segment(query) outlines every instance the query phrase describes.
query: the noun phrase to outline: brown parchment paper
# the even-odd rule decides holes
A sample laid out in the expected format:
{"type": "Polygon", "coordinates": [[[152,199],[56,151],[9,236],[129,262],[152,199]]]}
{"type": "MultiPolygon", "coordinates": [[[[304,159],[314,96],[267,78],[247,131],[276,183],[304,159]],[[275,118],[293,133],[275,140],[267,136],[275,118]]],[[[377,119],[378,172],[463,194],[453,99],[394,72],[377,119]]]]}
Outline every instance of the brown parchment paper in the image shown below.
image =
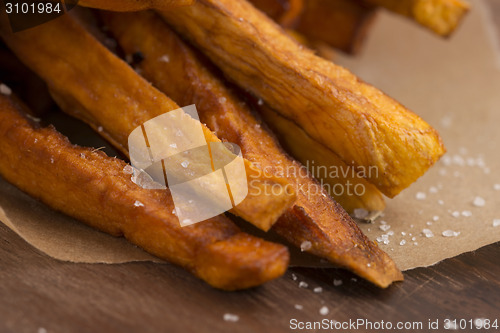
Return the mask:
{"type": "MultiPolygon", "coordinates": [[[[493,220],[500,218],[500,190],[495,190],[495,184],[500,184],[500,150],[500,57],[498,53],[496,30],[492,28],[492,21],[482,1],[471,1],[474,8],[457,33],[449,40],[439,38],[405,19],[386,13],[381,15],[370,36],[363,54],[355,58],[337,56],[336,61],[388,93],[415,111],[439,130],[448,149],[447,156],[414,185],[395,199],[389,200],[387,210],[374,224],[361,224],[363,230],[372,240],[381,239],[380,246],[392,256],[401,269],[406,270],[417,267],[428,266],[440,261],[500,240],[500,227],[493,227],[493,220]],[[476,197],[484,198],[484,206],[478,207],[473,203],[476,197]],[[458,236],[448,237],[441,236],[445,230],[455,231],[458,236]],[[424,229],[430,230],[434,237],[427,237],[422,233],[424,229]],[[379,237],[387,233],[387,244],[379,237]]],[[[54,258],[74,262],[97,263],[120,263],[132,261],[160,261],[121,238],[115,238],[94,230],[68,217],[53,211],[15,188],[0,178],[0,220],[36,248],[54,258]]],[[[291,264],[313,266],[319,265],[319,260],[306,256],[294,255],[291,264]]]]}

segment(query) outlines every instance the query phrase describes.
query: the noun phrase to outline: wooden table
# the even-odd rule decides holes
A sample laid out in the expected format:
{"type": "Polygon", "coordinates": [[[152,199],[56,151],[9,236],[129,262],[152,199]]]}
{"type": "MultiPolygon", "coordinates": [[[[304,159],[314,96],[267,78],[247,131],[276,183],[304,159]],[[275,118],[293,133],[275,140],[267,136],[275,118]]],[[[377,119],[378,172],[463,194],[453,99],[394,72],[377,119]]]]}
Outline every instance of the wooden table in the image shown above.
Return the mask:
{"type": "MultiPolygon", "coordinates": [[[[444,319],[466,319],[487,318],[500,320],[500,242],[444,262],[430,268],[418,269],[405,273],[406,281],[381,290],[342,270],[291,268],[282,278],[252,290],[231,293],[214,290],[181,269],[168,264],[134,263],[116,265],[78,264],[57,261],[38,252],[2,224],[0,226],[0,332],[7,332],[194,332],[289,332],[291,320],[306,321],[319,321],[326,317],[340,322],[365,318],[372,322],[421,322],[426,332],[429,319],[438,321],[442,332],[444,319]],[[222,318],[225,313],[238,314],[239,322],[227,322],[222,318]],[[324,317],[318,312],[324,305],[330,310],[324,317]],[[299,281],[308,282],[308,288],[298,288],[299,281]],[[334,286],[333,279],[343,281],[341,286],[334,286]],[[313,292],[316,287],[322,287],[322,293],[313,292]],[[301,305],[303,309],[296,309],[295,305],[301,305]]],[[[500,17],[500,1],[491,0],[496,17],[500,17]]],[[[362,332],[371,330],[360,329],[344,331],[362,332]]],[[[491,328],[488,332],[500,331],[491,328]]]]}

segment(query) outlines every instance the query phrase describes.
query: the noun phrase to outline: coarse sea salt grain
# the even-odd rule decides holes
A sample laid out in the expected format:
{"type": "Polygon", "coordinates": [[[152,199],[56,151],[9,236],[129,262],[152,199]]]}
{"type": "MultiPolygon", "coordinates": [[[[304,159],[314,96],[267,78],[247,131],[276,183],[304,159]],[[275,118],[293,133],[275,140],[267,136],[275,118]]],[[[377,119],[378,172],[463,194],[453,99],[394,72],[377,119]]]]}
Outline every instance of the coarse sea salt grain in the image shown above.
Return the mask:
{"type": "Polygon", "coordinates": [[[458,211],[454,211],[453,213],[452,211],[452,216],[456,218],[458,218],[460,216],[460,212],[458,211]]]}
{"type": "Polygon", "coordinates": [[[475,197],[473,201],[473,205],[477,207],[481,207],[485,206],[485,200],[482,198],[478,196],[479,197],[475,197]]]}
{"type": "Polygon", "coordinates": [[[312,290],[316,293],[321,293],[323,291],[322,287],[317,287],[312,290]]]}
{"type": "Polygon", "coordinates": [[[493,227],[499,227],[500,225],[500,219],[494,219],[493,222],[493,227]]]}
{"type": "Polygon", "coordinates": [[[7,96],[11,95],[12,91],[8,86],[4,84],[0,84],[0,93],[7,96]]]}
{"type": "Polygon", "coordinates": [[[401,240],[400,245],[400,246],[404,246],[406,243],[406,241],[405,240],[401,240]]]}
{"type": "Polygon", "coordinates": [[[295,304],[294,308],[295,306],[295,309],[300,310],[304,309],[303,308],[303,306],[298,304],[295,304]]]}
{"type": "Polygon", "coordinates": [[[354,209],[354,217],[359,219],[363,219],[367,217],[369,213],[368,211],[362,208],[356,208],[358,209],[354,209]]]}
{"type": "Polygon", "coordinates": [[[297,280],[297,276],[296,275],[292,273],[292,275],[291,276],[293,281],[296,281],[297,280]]]}
{"type": "Polygon", "coordinates": [[[426,194],[423,192],[419,192],[415,194],[417,195],[415,196],[417,200],[425,200],[426,198],[426,194]]]}
{"type": "Polygon", "coordinates": [[[436,187],[432,186],[431,188],[430,186],[429,192],[432,193],[437,193],[438,191],[438,189],[436,187]]]}
{"type": "Polygon", "coordinates": [[[302,281],[300,281],[299,284],[299,288],[307,288],[308,286],[308,284],[306,282],[302,281]]]}
{"type": "Polygon", "coordinates": [[[442,232],[442,235],[445,237],[456,237],[460,235],[460,232],[458,232],[451,230],[446,230],[442,232]]]}
{"type": "Polygon", "coordinates": [[[433,232],[429,229],[423,229],[422,232],[426,238],[430,238],[434,237],[434,236],[433,232]]]}
{"type": "Polygon", "coordinates": [[[312,247],[312,243],[309,241],[305,241],[303,242],[302,242],[300,247],[302,252],[305,251],[310,250],[312,247]]]}
{"type": "Polygon", "coordinates": [[[470,217],[472,216],[472,212],[467,210],[466,211],[462,211],[462,216],[466,217],[470,217]]]}
{"type": "Polygon", "coordinates": [[[189,164],[189,162],[188,161],[184,161],[181,163],[182,167],[187,168],[189,164]]]}
{"type": "Polygon", "coordinates": [[[329,313],[329,309],[325,306],[323,306],[319,311],[320,314],[324,316],[325,316],[329,313]]]}
{"type": "Polygon", "coordinates": [[[435,222],[439,220],[439,216],[435,215],[437,216],[433,216],[433,221],[435,221],[435,222]]]}
{"type": "Polygon", "coordinates": [[[134,202],[134,206],[137,207],[143,207],[144,205],[143,203],[137,200],[134,202]]]}
{"type": "Polygon", "coordinates": [[[381,225],[379,226],[380,230],[384,231],[384,232],[388,231],[391,227],[390,225],[384,224],[385,225],[381,225]]]}
{"type": "Polygon", "coordinates": [[[229,322],[235,322],[239,321],[239,316],[234,314],[229,313],[225,313],[223,316],[224,321],[229,322]]]}
{"type": "Polygon", "coordinates": [[[333,284],[336,288],[337,287],[343,284],[343,281],[340,279],[335,279],[333,280],[333,284]]]}

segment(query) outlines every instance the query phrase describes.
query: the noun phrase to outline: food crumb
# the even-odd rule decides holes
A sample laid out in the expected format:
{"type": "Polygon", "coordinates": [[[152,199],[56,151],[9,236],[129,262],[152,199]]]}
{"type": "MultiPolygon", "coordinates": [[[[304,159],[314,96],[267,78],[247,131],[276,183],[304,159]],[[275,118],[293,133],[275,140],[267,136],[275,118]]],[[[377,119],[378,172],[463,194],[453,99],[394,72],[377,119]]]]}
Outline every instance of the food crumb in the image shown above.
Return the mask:
{"type": "Polygon", "coordinates": [[[227,100],[226,97],[220,97],[218,100],[218,102],[222,104],[226,103],[227,100]]]}
{"type": "Polygon", "coordinates": [[[481,207],[485,206],[485,200],[482,198],[478,196],[479,197],[475,197],[473,201],[473,205],[477,207],[481,207]]]}
{"type": "Polygon", "coordinates": [[[292,273],[291,277],[292,275],[292,280],[295,281],[297,280],[297,276],[296,275],[292,273]]]}
{"type": "Polygon", "coordinates": [[[11,88],[4,84],[0,84],[0,93],[7,96],[10,96],[12,92],[11,88]]]}
{"type": "Polygon", "coordinates": [[[224,321],[229,322],[235,322],[239,321],[239,316],[234,314],[229,313],[225,313],[223,316],[224,321]]]}
{"type": "Polygon", "coordinates": [[[143,203],[137,200],[134,202],[134,206],[137,207],[143,207],[144,205],[143,203]]]}
{"type": "Polygon", "coordinates": [[[308,286],[308,284],[306,282],[302,281],[300,281],[299,284],[299,288],[307,288],[308,286]]]}
{"type": "Polygon", "coordinates": [[[323,306],[319,311],[320,314],[324,316],[325,316],[329,313],[329,309],[325,306],[323,306]]]}
{"type": "Polygon", "coordinates": [[[335,279],[333,280],[333,284],[336,288],[337,287],[343,284],[343,281],[340,279],[335,279]]]}
{"type": "Polygon", "coordinates": [[[316,293],[321,293],[323,291],[322,287],[317,287],[312,290],[316,293]]]}

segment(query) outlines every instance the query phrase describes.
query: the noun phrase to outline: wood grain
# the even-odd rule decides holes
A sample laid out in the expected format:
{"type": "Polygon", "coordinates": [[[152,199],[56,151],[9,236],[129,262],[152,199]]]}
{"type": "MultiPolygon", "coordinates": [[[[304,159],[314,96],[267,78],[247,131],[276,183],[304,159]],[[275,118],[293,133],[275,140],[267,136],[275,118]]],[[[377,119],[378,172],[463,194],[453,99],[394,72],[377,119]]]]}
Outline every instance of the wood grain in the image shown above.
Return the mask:
{"type": "MultiPolygon", "coordinates": [[[[78,264],[57,261],[38,252],[6,227],[0,223],[0,332],[42,332],[44,327],[49,332],[290,332],[289,321],[293,318],[304,321],[315,321],[327,318],[342,321],[359,318],[365,318],[372,321],[423,321],[425,326],[428,319],[456,319],[495,318],[499,320],[500,288],[500,242],[443,262],[433,267],[413,270],[405,273],[406,281],[394,285],[386,290],[378,289],[345,271],[336,269],[290,269],[284,277],[255,289],[233,293],[215,290],[179,268],[168,264],[134,263],[116,265],[78,264]],[[222,317],[225,313],[237,314],[241,318],[237,323],[225,322],[222,317]],[[318,311],[324,304],[331,312],[323,318],[318,311]],[[332,279],[343,280],[343,285],[335,287],[332,279]],[[299,280],[309,284],[307,289],[298,287],[299,280]],[[315,293],[312,288],[323,287],[322,293],[315,293]],[[303,310],[294,309],[295,304],[303,305],[303,310]],[[298,277],[295,282],[291,275],[298,277]]],[[[500,6],[497,0],[490,0],[496,18],[500,18],[500,6]]]]}

